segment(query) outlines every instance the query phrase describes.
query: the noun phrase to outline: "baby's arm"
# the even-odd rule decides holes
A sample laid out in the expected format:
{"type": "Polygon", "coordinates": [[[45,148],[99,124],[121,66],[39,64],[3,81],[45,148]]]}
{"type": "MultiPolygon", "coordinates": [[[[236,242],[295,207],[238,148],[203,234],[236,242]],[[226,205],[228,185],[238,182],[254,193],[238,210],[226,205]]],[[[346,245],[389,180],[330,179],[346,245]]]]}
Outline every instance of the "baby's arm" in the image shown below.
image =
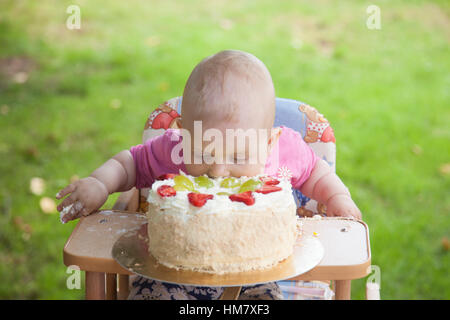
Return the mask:
{"type": "Polygon", "coordinates": [[[83,215],[88,215],[102,206],[106,202],[108,195],[117,192],[126,191],[130,189],[135,185],[136,177],[136,171],[133,158],[129,150],[124,150],[119,153],[107,161],[93,172],[89,177],[81,179],[69,185],[60,191],[56,196],[58,200],[69,194],[57,207],[58,211],[62,211],[66,207],[72,206],[66,215],[62,218],[64,222],[75,219],[83,215]]]}
{"type": "Polygon", "coordinates": [[[347,188],[339,178],[332,170],[330,166],[323,160],[318,160],[310,176],[303,185],[300,190],[304,195],[326,205],[327,209],[327,216],[340,216],[353,217],[357,219],[361,219],[361,212],[353,201],[347,188]]]}

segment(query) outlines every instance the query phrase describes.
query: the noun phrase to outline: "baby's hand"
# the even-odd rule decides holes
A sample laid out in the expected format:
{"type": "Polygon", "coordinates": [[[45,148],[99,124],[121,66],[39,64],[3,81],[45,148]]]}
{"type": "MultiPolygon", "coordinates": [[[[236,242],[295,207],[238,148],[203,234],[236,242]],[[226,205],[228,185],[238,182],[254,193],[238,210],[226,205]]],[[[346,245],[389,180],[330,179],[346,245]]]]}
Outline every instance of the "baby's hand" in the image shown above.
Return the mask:
{"type": "Polygon", "coordinates": [[[69,185],[56,194],[56,199],[60,199],[69,194],[71,194],[58,205],[57,210],[61,212],[61,222],[65,223],[71,220],[73,220],[82,216],[86,216],[98,209],[105,203],[109,194],[105,185],[97,179],[92,177],[88,177],[77,181],[69,185]]]}
{"type": "Polygon", "coordinates": [[[327,216],[335,216],[352,217],[356,219],[361,220],[362,218],[360,210],[358,208],[349,195],[343,194],[332,196],[327,203],[327,211],[326,209],[327,216]]]}

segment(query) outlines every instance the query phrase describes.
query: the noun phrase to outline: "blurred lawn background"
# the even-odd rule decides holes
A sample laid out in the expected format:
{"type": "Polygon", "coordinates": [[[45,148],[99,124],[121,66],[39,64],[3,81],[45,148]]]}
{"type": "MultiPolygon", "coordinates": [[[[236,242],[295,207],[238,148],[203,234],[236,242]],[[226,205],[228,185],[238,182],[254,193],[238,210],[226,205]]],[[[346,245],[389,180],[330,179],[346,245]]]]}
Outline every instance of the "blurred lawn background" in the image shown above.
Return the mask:
{"type": "MultiPolygon", "coordinates": [[[[42,197],[54,198],[56,192],[77,177],[85,177],[114,154],[140,142],[144,123],[150,111],[163,101],[182,94],[185,82],[193,67],[204,57],[224,49],[239,49],[253,53],[265,63],[271,72],[278,96],[302,100],[321,110],[334,126],[337,143],[337,172],[350,189],[370,228],[373,262],[381,268],[381,295],[383,299],[450,299],[449,257],[450,203],[450,126],[449,75],[450,5],[448,1],[208,1],[204,0],[182,1],[36,1],[2,0],[0,7],[0,299],[83,299],[84,281],[81,290],[66,289],[67,272],[62,260],[63,245],[77,222],[60,225],[58,214],[53,211],[51,201],[40,206],[42,197]],[[73,3],[81,7],[81,30],[66,29],[67,7],[73,3]],[[373,3],[381,8],[381,30],[368,30],[366,8],[373,3]],[[40,177],[46,186],[29,189],[32,177],[40,177]]],[[[353,299],[363,299],[366,279],[353,281],[353,299]]],[[[105,208],[111,207],[118,195],[110,196],[105,208]]]]}

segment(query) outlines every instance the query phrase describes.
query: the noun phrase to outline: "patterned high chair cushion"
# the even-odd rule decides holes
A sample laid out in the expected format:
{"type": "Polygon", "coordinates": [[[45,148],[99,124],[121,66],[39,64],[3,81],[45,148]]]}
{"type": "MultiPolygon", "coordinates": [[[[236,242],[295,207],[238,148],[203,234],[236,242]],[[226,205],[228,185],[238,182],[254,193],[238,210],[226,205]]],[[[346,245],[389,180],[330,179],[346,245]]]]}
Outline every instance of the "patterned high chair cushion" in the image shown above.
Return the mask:
{"type": "MultiPolygon", "coordinates": [[[[274,127],[278,127],[282,125],[298,131],[302,136],[305,141],[309,144],[318,157],[324,160],[335,170],[336,149],[334,133],[332,128],[326,118],[314,108],[302,102],[290,99],[276,98],[276,110],[274,127]]],[[[181,105],[182,97],[176,97],[165,102],[157,107],[150,115],[146,122],[143,134],[143,143],[152,138],[162,134],[169,128],[181,128],[181,105]]],[[[325,214],[325,207],[314,200],[308,198],[302,194],[297,190],[292,191],[298,207],[298,214],[302,216],[311,216],[315,214],[325,214]]],[[[140,208],[140,212],[146,212],[148,207],[147,201],[148,189],[141,189],[140,208]]],[[[279,174],[283,176],[283,168],[280,168],[279,174]]]]}

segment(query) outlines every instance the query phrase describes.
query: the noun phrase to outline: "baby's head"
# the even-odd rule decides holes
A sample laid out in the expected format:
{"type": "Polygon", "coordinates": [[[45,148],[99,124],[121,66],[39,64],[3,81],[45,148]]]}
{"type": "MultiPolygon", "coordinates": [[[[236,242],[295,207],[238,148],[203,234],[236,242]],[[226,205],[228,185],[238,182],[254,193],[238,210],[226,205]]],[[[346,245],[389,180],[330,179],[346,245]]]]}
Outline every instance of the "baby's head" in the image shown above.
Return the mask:
{"type": "MultiPolygon", "coordinates": [[[[190,162],[185,160],[187,172],[196,176],[206,174],[212,177],[225,176],[252,176],[263,172],[265,157],[260,157],[254,162],[256,152],[266,153],[260,149],[267,148],[267,142],[273,125],[275,113],[275,95],[273,83],[269,72],[263,63],[253,55],[241,51],[227,50],[206,58],[198,64],[192,72],[185,86],[182,103],[182,127],[189,132],[191,139],[191,153],[190,162]],[[239,145],[238,138],[234,138],[234,146],[231,150],[230,139],[227,139],[227,129],[233,129],[235,134],[241,137],[246,134],[245,145],[239,145]],[[206,141],[209,131],[217,140],[217,135],[221,133],[223,140],[223,148],[218,148],[218,141],[214,144],[215,148],[211,148],[213,139],[206,141]],[[257,142],[249,137],[253,133],[257,134],[257,142]],[[206,158],[211,154],[215,161],[206,158]],[[196,121],[197,129],[193,130],[196,121]],[[241,133],[236,129],[243,129],[241,133]],[[201,120],[201,132],[199,126],[201,120]]],[[[188,144],[184,144],[184,152],[188,151],[188,144]]],[[[182,140],[187,140],[185,135],[182,140]]]]}

